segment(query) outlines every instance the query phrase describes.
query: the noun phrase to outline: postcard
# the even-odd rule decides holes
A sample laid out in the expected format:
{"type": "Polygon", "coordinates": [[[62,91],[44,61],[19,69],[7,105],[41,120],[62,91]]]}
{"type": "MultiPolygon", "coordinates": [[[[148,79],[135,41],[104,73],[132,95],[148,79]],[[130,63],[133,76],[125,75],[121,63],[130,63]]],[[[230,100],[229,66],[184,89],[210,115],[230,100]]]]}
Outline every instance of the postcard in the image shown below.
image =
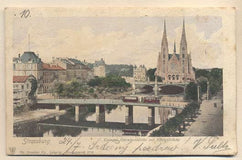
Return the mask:
{"type": "Polygon", "coordinates": [[[6,154],[11,155],[233,155],[237,154],[236,135],[236,67],[235,8],[171,8],[149,7],[82,7],[80,8],[5,8],[5,15],[6,96],[6,135],[7,147],[6,154]]]}

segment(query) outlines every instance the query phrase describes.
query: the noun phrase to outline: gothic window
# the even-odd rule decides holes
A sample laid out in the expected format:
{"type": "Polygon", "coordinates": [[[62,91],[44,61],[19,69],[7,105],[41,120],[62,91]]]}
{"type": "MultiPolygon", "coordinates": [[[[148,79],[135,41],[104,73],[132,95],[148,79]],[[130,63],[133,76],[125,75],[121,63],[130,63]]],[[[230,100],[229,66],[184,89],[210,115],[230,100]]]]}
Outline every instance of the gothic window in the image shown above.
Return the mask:
{"type": "Polygon", "coordinates": [[[179,80],[179,75],[176,75],[177,80],[179,80]]]}
{"type": "Polygon", "coordinates": [[[172,78],[172,80],[175,80],[175,75],[173,75],[172,78]]]}
{"type": "Polygon", "coordinates": [[[185,58],[185,56],[186,55],[182,54],[182,58],[185,58]]]}
{"type": "Polygon", "coordinates": [[[168,76],[169,80],[171,80],[171,75],[168,76]]]}

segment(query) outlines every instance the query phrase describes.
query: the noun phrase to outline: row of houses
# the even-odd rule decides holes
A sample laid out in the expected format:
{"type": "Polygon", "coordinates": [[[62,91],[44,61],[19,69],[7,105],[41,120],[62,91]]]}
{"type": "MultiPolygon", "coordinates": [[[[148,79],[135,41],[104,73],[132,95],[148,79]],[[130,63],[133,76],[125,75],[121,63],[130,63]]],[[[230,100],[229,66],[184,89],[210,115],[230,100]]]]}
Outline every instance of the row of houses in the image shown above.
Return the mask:
{"type": "MultiPolygon", "coordinates": [[[[93,64],[88,63],[84,61],[83,62],[79,60],[74,58],[52,57],[52,61],[50,63],[46,63],[42,61],[38,54],[33,53],[35,52],[28,51],[18,55],[18,57],[13,58],[13,80],[14,86],[21,86],[32,85],[28,84],[30,79],[34,77],[37,81],[37,93],[39,94],[52,92],[54,84],[57,82],[66,82],[71,80],[75,78],[76,79],[84,83],[97,76],[105,77],[106,73],[105,68],[105,63],[103,59],[97,61],[93,64]]],[[[29,92],[29,88],[25,87],[19,87],[21,88],[14,87],[13,90],[14,95],[14,99],[16,99],[15,103],[21,102],[21,103],[26,101],[26,96],[24,97],[23,95],[27,95],[27,92],[29,92]],[[22,97],[23,100],[19,101],[19,97],[22,97]]]]}

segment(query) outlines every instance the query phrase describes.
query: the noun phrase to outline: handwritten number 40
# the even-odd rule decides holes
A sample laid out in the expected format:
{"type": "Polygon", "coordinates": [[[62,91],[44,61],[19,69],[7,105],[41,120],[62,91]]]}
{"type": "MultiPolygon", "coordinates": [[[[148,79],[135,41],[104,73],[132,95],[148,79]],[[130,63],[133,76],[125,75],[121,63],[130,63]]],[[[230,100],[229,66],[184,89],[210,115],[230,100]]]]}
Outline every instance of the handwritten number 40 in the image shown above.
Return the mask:
{"type": "Polygon", "coordinates": [[[23,10],[20,14],[21,19],[22,18],[26,18],[31,17],[30,14],[30,10],[29,9],[25,10],[27,9],[23,10]]]}

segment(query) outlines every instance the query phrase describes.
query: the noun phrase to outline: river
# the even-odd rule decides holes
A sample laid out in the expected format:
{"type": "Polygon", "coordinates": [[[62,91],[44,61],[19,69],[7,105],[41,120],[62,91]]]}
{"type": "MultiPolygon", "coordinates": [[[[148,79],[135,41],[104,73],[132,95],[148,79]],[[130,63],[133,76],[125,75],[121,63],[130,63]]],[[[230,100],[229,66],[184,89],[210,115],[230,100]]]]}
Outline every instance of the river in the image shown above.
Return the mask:
{"type": "Polygon", "coordinates": [[[151,127],[148,124],[148,107],[134,106],[133,109],[133,124],[129,125],[125,125],[125,110],[124,106],[115,106],[110,109],[105,111],[105,122],[100,124],[95,124],[96,117],[95,113],[91,111],[80,115],[80,118],[78,122],[75,121],[75,117],[73,109],[69,109],[66,114],[58,117],[54,117],[44,120],[32,122],[21,124],[14,126],[14,135],[18,137],[48,137],[71,136],[123,136],[132,134],[138,136],[140,135],[139,131],[146,133],[150,130],[160,125],[160,120],[159,109],[155,107],[155,125],[151,127]]]}
{"type": "MultiPolygon", "coordinates": [[[[74,107],[70,107],[64,115],[56,117],[52,117],[45,120],[35,121],[30,122],[17,125],[14,125],[14,135],[18,137],[51,137],[74,136],[72,137],[80,136],[84,137],[93,136],[129,136],[146,136],[149,131],[155,128],[161,124],[161,113],[159,108],[155,107],[155,125],[151,126],[148,125],[148,107],[137,106],[133,106],[133,124],[125,125],[125,106],[112,106],[106,107],[105,116],[105,122],[98,124],[96,122],[95,106],[91,107],[87,107],[85,112],[80,112],[79,121],[76,121],[75,118],[74,107]]],[[[136,96],[141,96],[154,95],[153,90],[147,90],[144,92],[140,93],[136,96]]],[[[167,116],[172,116],[171,113],[167,116]]]]}

